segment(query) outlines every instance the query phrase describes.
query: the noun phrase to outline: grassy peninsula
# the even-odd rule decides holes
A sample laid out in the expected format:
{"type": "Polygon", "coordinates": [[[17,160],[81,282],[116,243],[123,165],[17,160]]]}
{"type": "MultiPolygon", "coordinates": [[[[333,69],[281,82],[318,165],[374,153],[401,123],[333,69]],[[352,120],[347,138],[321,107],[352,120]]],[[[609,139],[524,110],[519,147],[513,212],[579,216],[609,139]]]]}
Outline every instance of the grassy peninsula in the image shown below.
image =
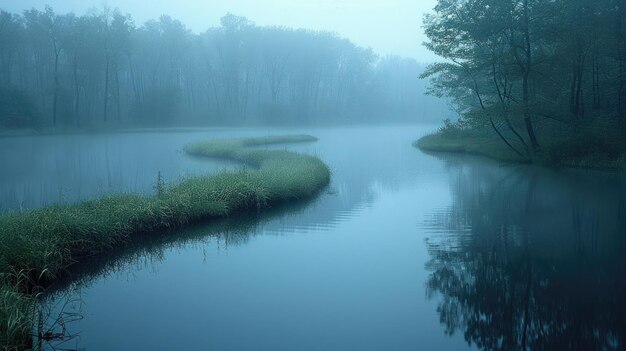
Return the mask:
{"type": "Polygon", "coordinates": [[[465,153],[485,156],[503,162],[532,163],[545,166],[557,167],[580,168],[623,172],[626,168],[626,141],[618,135],[609,133],[598,133],[589,129],[579,131],[575,137],[569,136],[562,137],[554,136],[543,138],[550,141],[541,148],[530,152],[519,145],[519,150],[526,150],[519,154],[487,130],[461,128],[457,125],[446,124],[436,132],[425,136],[415,141],[413,145],[421,150],[433,152],[444,152],[465,153]]]}
{"type": "Polygon", "coordinates": [[[247,166],[238,171],[225,171],[215,174],[190,177],[177,184],[156,183],[156,195],[119,194],[71,205],[57,205],[25,212],[4,214],[0,218],[0,343],[17,349],[28,348],[35,330],[35,321],[37,296],[47,284],[61,274],[69,265],[80,264],[82,259],[126,246],[141,234],[174,229],[201,220],[223,217],[240,211],[262,209],[286,201],[311,197],[328,184],[330,179],[330,170],[321,160],[313,156],[281,150],[266,150],[258,146],[317,141],[313,136],[298,135],[228,140],[216,140],[192,143],[184,147],[186,153],[193,156],[221,158],[237,161],[247,166]]]}

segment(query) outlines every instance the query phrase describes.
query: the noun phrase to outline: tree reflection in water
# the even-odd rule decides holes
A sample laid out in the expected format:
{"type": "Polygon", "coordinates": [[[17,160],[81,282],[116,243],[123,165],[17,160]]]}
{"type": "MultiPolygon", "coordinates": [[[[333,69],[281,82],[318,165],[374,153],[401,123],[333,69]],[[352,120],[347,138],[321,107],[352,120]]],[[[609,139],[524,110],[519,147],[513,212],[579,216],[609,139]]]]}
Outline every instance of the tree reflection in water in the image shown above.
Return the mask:
{"type": "Polygon", "coordinates": [[[497,167],[486,160],[445,156],[451,179],[452,207],[434,215],[428,222],[435,230],[428,240],[429,254],[427,292],[429,297],[441,297],[438,313],[447,333],[463,332],[467,342],[485,350],[608,350],[625,349],[626,343],[626,183],[619,176],[570,171],[554,171],[527,166],[497,167]]]}

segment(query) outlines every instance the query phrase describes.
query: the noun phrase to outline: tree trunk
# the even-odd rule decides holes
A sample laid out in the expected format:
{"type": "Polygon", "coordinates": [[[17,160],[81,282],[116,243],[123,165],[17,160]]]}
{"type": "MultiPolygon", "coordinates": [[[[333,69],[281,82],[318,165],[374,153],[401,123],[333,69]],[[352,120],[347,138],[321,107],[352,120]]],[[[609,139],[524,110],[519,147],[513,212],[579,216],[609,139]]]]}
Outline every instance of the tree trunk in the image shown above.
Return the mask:
{"type": "MultiPolygon", "coordinates": [[[[209,77],[210,86],[212,87],[213,91],[213,96],[215,100],[216,106],[216,111],[218,115],[221,113],[220,102],[218,94],[214,76],[212,71],[212,67],[208,64],[207,66],[209,77]]],[[[210,98],[209,100],[209,105],[210,103],[210,98]]]]}
{"type": "Polygon", "coordinates": [[[107,117],[108,101],[109,80],[109,72],[110,60],[108,56],[106,57],[105,74],[105,80],[104,95],[104,99],[103,118],[104,122],[107,122],[108,116],[107,117]]]}
{"type": "Polygon", "coordinates": [[[139,102],[139,94],[137,85],[133,66],[132,61],[130,54],[127,53],[127,58],[128,60],[130,73],[134,96],[136,102],[139,102]]]}
{"type": "Polygon", "coordinates": [[[521,157],[524,158],[523,154],[514,147],[499,130],[495,124],[491,115],[487,111],[479,89],[478,83],[474,77],[470,70],[466,65],[464,67],[468,75],[472,80],[474,87],[474,92],[482,109],[488,117],[491,126],[494,131],[509,148],[521,157]]]}
{"type": "Polygon", "coordinates": [[[622,0],[619,5],[618,24],[617,46],[618,53],[619,75],[618,104],[618,117],[621,123],[626,123],[626,118],[624,108],[624,94],[626,86],[625,80],[626,80],[625,64],[624,61],[625,60],[624,56],[624,30],[623,26],[624,16],[626,16],[626,0],[622,0]]]}
{"type": "MultiPolygon", "coordinates": [[[[518,132],[512,124],[507,114],[508,114],[506,102],[507,91],[506,82],[506,73],[504,80],[504,86],[502,90],[497,78],[495,61],[496,62],[495,55],[492,59],[492,76],[493,80],[500,102],[504,119],[507,126],[516,137],[526,152],[528,154],[528,146],[522,136],[518,132]]],[[[495,124],[491,120],[492,127],[499,133],[495,127],[495,124]]],[[[505,138],[505,142],[509,143],[508,142],[505,138]]],[[[518,151],[514,149],[514,151],[518,151]]]]}
{"type": "Polygon", "coordinates": [[[601,100],[600,93],[600,76],[599,72],[600,70],[599,63],[599,59],[597,39],[594,39],[594,48],[592,68],[593,83],[592,88],[593,86],[593,100],[594,104],[593,108],[598,111],[601,107],[600,98],[601,100]]]}
{"type": "Polygon", "coordinates": [[[118,67],[117,60],[116,60],[114,68],[115,68],[115,80],[116,108],[116,112],[117,124],[121,123],[121,99],[120,90],[119,75],[119,71],[118,67]]]}
{"type": "Polygon", "coordinates": [[[575,93],[575,113],[578,119],[584,118],[584,115],[582,103],[583,96],[582,95],[582,82],[583,78],[584,56],[580,55],[577,72],[577,83],[575,93]]]}
{"type": "Polygon", "coordinates": [[[524,19],[523,17],[524,25],[525,48],[526,60],[523,75],[523,100],[524,120],[526,128],[531,144],[533,151],[538,150],[540,146],[537,139],[531,117],[530,109],[529,82],[529,78],[532,65],[531,42],[530,37],[528,0],[524,0],[524,19]]]}
{"type": "Polygon", "coordinates": [[[53,123],[53,127],[57,127],[57,113],[58,101],[59,83],[58,68],[58,64],[60,52],[55,48],[55,52],[54,75],[54,82],[55,88],[54,86],[53,105],[53,117],[52,115],[53,123]]]}
{"type": "Polygon", "coordinates": [[[572,78],[570,88],[570,107],[569,105],[570,112],[573,117],[576,117],[576,113],[575,109],[576,103],[576,93],[577,81],[578,77],[577,72],[576,65],[572,65],[572,78]]]}
{"type": "Polygon", "coordinates": [[[76,128],[80,128],[81,125],[80,120],[80,90],[78,80],[78,60],[76,52],[74,55],[73,69],[75,97],[74,104],[74,110],[76,121],[76,128]]]}

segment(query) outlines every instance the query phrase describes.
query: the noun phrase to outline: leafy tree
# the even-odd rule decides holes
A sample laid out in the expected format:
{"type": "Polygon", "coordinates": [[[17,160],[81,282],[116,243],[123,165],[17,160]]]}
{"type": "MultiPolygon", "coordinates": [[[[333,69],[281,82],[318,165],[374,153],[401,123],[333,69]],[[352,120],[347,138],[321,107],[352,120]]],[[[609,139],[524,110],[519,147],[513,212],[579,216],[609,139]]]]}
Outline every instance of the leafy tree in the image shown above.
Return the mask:
{"type": "Polygon", "coordinates": [[[521,156],[531,156],[541,148],[542,143],[549,144],[556,140],[577,138],[581,129],[597,133],[598,127],[611,134],[622,135],[626,132],[623,122],[623,37],[624,29],[622,24],[624,1],[558,0],[439,0],[434,13],[425,17],[425,27],[429,41],[426,46],[445,60],[431,66],[423,77],[432,77],[431,94],[449,97],[454,101],[461,116],[460,126],[475,130],[488,129],[509,148],[521,156]]]}
{"type": "Polygon", "coordinates": [[[57,14],[50,7],[41,12],[33,8],[20,15],[0,12],[0,87],[26,95],[33,111],[38,111],[46,118],[28,119],[42,127],[71,128],[97,128],[120,125],[232,124],[272,122],[296,124],[337,121],[342,122],[396,117],[415,118],[424,108],[418,101],[432,106],[433,120],[446,111],[441,102],[420,100],[419,94],[424,88],[416,78],[423,68],[412,61],[392,60],[386,61],[372,52],[332,33],[276,27],[260,27],[244,17],[228,14],[223,17],[220,25],[199,34],[192,33],[179,21],[168,16],[138,24],[128,15],[104,6],[85,15],[57,14]]]}

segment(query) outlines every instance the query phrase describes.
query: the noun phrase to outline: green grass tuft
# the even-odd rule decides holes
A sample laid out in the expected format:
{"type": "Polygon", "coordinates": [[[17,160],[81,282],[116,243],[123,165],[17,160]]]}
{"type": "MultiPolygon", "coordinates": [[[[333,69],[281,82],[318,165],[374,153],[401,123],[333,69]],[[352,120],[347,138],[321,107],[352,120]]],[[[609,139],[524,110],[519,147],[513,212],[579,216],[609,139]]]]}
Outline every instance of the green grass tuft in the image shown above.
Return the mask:
{"type": "Polygon", "coordinates": [[[71,205],[59,205],[18,213],[0,215],[0,273],[4,278],[0,283],[0,294],[3,298],[0,310],[0,341],[7,345],[22,345],[29,336],[28,331],[32,330],[34,296],[29,293],[34,285],[46,285],[66,268],[86,257],[106,252],[128,244],[136,235],[176,228],[201,220],[226,216],[239,211],[264,208],[286,201],[311,197],[330,182],[330,170],[322,161],[313,156],[281,150],[267,150],[255,147],[278,144],[316,141],[313,136],[300,135],[197,142],[184,146],[188,155],[227,159],[241,162],[248,166],[240,170],[187,178],[177,184],[157,184],[157,194],[153,196],[126,194],[115,195],[71,205]],[[16,272],[29,272],[26,280],[10,274],[16,272]],[[38,277],[34,283],[32,277],[38,277]]]}

